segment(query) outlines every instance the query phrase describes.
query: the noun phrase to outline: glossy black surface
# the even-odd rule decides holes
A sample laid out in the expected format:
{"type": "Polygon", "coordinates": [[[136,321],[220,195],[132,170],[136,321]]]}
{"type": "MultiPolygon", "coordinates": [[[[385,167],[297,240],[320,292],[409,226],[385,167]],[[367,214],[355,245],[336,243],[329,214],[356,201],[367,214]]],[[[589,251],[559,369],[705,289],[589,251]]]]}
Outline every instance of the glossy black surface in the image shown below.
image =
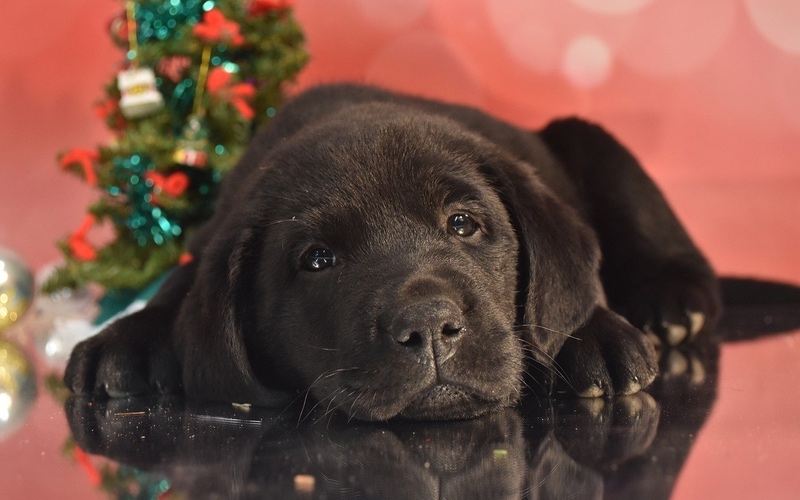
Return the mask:
{"type": "Polygon", "coordinates": [[[687,372],[663,377],[650,392],[613,399],[527,399],[524,406],[466,421],[430,423],[398,422],[377,425],[344,420],[338,413],[329,414],[321,407],[299,417],[299,408],[281,411],[191,405],[180,399],[88,401],[74,398],[67,403],[67,414],[76,443],[90,453],[98,454],[168,477],[173,489],[194,498],[287,498],[305,491],[315,498],[363,498],[386,499],[433,498],[622,498],[666,498],[692,442],[692,437],[703,423],[714,400],[716,379],[716,350],[712,347],[705,351],[668,353],[664,361],[675,366],[689,364],[687,372]],[[307,482],[313,477],[313,496],[307,482]]]}
{"type": "Polygon", "coordinates": [[[292,407],[274,410],[231,406],[202,406],[177,398],[92,401],[73,397],[66,403],[66,415],[76,444],[87,452],[102,455],[136,468],[138,484],[168,484],[169,491],[191,498],[360,498],[375,499],[446,498],[507,499],[574,498],[669,498],[680,471],[698,433],[712,410],[717,392],[721,338],[751,338],[797,328],[800,324],[797,291],[794,287],[752,288],[753,283],[743,281],[728,288],[726,299],[732,304],[716,332],[690,347],[661,351],[661,375],[647,392],[611,399],[592,399],[528,396],[520,407],[465,421],[424,423],[398,421],[380,424],[352,421],[299,395],[292,407]],[[759,291],[759,302],[752,302],[753,291],[759,291]]]}

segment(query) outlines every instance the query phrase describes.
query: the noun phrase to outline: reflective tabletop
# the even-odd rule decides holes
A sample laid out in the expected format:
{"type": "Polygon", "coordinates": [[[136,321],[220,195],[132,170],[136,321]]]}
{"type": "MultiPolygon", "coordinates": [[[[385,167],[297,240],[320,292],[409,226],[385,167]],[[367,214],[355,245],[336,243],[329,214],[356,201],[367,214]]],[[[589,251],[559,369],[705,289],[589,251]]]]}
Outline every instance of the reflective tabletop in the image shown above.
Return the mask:
{"type": "MultiPolygon", "coordinates": [[[[584,399],[530,394],[520,406],[465,421],[361,423],[299,397],[291,407],[272,409],[226,405],[202,405],[176,397],[93,401],[69,396],[58,382],[59,372],[36,361],[36,385],[13,402],[0,431],[0,479],[4,498],[269,498],[461,499],[620,498],[796,498],[800,483],[794,469],[800,461],[800,420],[797,388],[800,383],[800,296],[795,288],[775,286],[756,303],[736,302],[735,296],[714,335],[687,347],[660,350],[661,375],[645,393],[610,399],[584,399]]],[[[11,364],[14,344],[24,356],[28,348],[5,341],[5,367],[11,364]]]]}

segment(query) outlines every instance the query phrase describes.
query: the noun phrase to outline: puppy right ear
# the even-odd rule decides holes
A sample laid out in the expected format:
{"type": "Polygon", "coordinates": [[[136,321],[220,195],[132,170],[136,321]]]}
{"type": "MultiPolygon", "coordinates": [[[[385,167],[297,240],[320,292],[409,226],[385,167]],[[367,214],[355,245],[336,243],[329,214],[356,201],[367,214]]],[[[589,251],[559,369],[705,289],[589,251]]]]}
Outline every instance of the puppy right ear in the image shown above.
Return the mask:
{"type": "Polygon", "coordinates": [[[247,223],[248,217],[233,212],[219,225],[219,229],[204,248],[195,281],[181,308],[175,327],[177,354],[182,357],[183,381],[186,395],[199,400],[250,403],[260,406],[278,406],[288,403],[289,393],[268,389],[255,376],[246,349],[241,319],[237,313],[236,298],[243,284],[242,275],[251,271],[255,264],[258,241],[256,232],[247,223]]]}
{"type": "Polygon", "coordinates": [[[518,305],[524,314],[520,321],[524,325],[523,336],[534,347],[536,360],[545,365],[550,365],[564,342],[572,333],[588,321],[597,304],[604,301],[599,275],[600,251],[594,232],[582,221],[576,211],[561,200],[534,175],[533,167],[497,152],[495,156],[484,161],[481,169],[504,203],[517,233],[519,245],[519,268],[518,305]]]}

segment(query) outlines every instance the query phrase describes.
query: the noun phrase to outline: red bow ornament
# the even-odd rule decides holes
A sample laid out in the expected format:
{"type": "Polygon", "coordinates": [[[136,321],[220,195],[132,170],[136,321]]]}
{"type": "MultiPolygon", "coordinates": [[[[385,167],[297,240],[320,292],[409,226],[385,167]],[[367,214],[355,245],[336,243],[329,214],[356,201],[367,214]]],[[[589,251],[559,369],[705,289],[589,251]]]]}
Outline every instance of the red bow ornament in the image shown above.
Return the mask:
{"type": "Polygon", "coordinates": [[[107,97],[105,100],[99,101],[95,104],[95,115],[102,120],[106,121],[109,127],[117,134],[121,134],[128,124],[121,112],[118,105],[118,101],[107,97]]]}
{"type": "Polygon", "coordinates": [[[92,261],[96,259],[97,255],[97,250],[87,241],[86,237],[88,232],[96,222],[94,215],[87,215],[84,219],[79,229],[69,236],[67,242],[71,252],[76,259],[82,261],[92,261]]]}
{"type": "Polygon", "coordinates": [[[157,66],[157,69],[159,73],[165,76],[175,83],[179,82],[182,79],[185,72],[191,65],[191,60],[188,56],[176,55],[174,56],[168,56],[160,60],[157,66]]]}
{"type": "Polygon", "coordinates": [[[61,157],[60,164],[62,168],[66,168],[73,164],[77,164],[81,166],[87,184],[93,187],[97,185],[97,178],[93,163],[100,159],[98,152],[94,150],[82,148],[76,148],[69,151],[61,157]]]}
{"type": "Polygon", "coordinates": [[[249,15],[258,16],[256,15],[267,13],[274,11],[282,11],[291,8],[293,4],[293,0],[250,0],[245,5],[249,15]]]}
{"type": "Polygon", "coordinates": [[[152,195],[152,204],[159,204],[158,199],[158,194],[163,193],[171,197],[176,198],[183,194],[188,187],[190,182],[188,176],[182,172],[175,172],[166,176],[157,172],[151,172],[146,174],[146,178],[152,182],[154,187],[154,191],[152,195]]]}
{"type": "Polygon", "coordinates": [[[254,97],[256,93],[256,87],[249,83],[232,84],[232,74],[220,67],[216,67],[210,71],[206,86],[210,94],[215,97],[229,103],[236,108],[243,118],[250,120],[254,119],[255,113],[248,101],[254,97]]]}
{"type": "Polygon", "coordinates": [[[198,38],[208,43],[222,43],[240,47],[245,41],[240,32],[240,25],[234,21],[228,20],[219,9],[212,9],[206,13],[201,23],[196,24],[193,28],[193,34],[198,38]]]}

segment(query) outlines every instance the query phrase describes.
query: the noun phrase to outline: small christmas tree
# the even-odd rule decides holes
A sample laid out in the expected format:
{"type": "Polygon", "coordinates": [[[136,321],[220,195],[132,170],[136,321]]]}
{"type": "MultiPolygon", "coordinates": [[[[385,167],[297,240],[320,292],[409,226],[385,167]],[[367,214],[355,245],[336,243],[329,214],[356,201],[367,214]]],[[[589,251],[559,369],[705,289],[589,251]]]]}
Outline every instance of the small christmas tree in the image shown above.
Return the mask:
{"type": "Polygon", "coordinates": [[[73,149],[59,156],[60,165],[102,193],[79,228],[59,244],[66,261],[43,287],[46,292],[95,282],[109,289],[140,289],[185,257],[186,237],[208,217],[213,207],[218,184],[244,151],[255,129],[273,116],[283,97],[283,83],[292,79],[307,61],[303,34],[291,14],[291,0],[130,0],[108,26],[112,40],[126,52],[121,70],[105,88],[105,97],[96,109],[112,131],[116,140],[93,149],[73,149]],[[88,230],[100,223],[111,223],[115,231],[114,240],[98,249],[87,240],[88,230]]]}

